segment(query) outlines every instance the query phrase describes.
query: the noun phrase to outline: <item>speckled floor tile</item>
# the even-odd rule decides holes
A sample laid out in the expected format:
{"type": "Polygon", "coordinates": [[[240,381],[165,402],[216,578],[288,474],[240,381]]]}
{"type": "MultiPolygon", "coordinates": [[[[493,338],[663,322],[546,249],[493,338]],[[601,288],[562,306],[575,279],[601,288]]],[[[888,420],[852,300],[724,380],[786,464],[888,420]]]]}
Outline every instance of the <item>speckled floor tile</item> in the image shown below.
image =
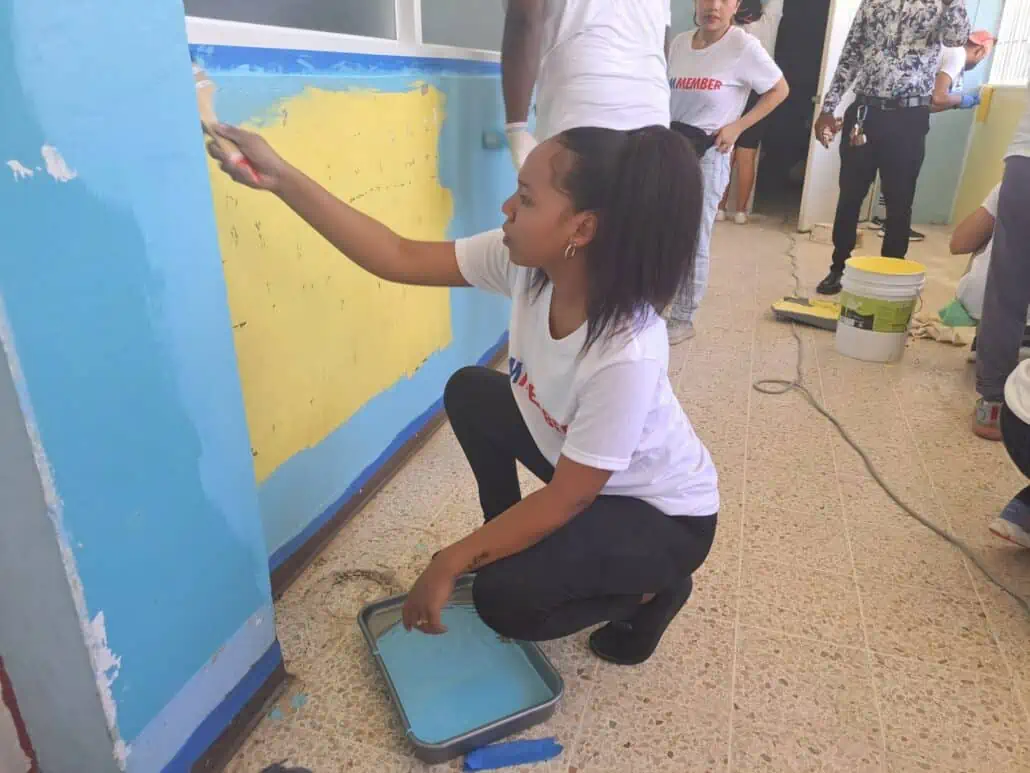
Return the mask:
{"type": "Polygon", "coordinates": [[[720,523],[712,550],[708,558],[694,576],[694,590],[684,609],[684,613],[731,622],[736,618],[739,587],[741,544],[739,527],[720,523]]]}
{"type": "Polygon", "coordinates": [[[680,615],[673,622],[663,638],[656,655],[640,666],[622,667],[601,663],[597,676],[597,687],[593,695],[595,704],[613,705],[620,704],[628,713],[643,709],[657,700],[681,706],[686,718],[695,706],[704,713],[715,713],[728,716],[730,707],[730,691],[734,644],[734,627],[715,621],[707,621],[696,616],[680,615]]]}
{"type": "MultiPolygon", "coordinates": [[[[1030,698],[1030,657],[1030,613],[1015,599],[981,575],[976,577],[976,588],[985,608],[988,626],[1007,658],[1008,665],[1021,684],[1025,700],[1030,698]]],[[[1001,574],[996,578],[1022,598],[1030,602],[1030,574],[1010,575],[1001,574]]]]}
{"type": "MultiPolygon", "coordinates": [[[[841,474],[839,477],[845,516],[849,521],[866,523],[888,528],[892,528],[908,521],[911,517],[895,503],[871,477],[841,474]]],[[[907,480],[903,479],[891,481],[892,488],[903,502],[925,516],[934,518],[943,525],[951,521],[934,499],[931,487],[925,479],[907,480]]]]}
{"type": "Polygon", "coordinates": [[[910,519],[893,526],[881,526],[858,522],[848,522],[847,527],[860,582],[867,581],[880,581],[913,586],[929,586],[958,597],[969,597],[973,592],[972,583],[962,556],[955,548],[921,525],[910,519]]]}
{"type": "Polygon", "coordinates": [[[761,406],[752,408],[753,418],[748,431],[747,458],[750,465],[775,467],[788,460],[796,476],[814,479],[832,478],[835,469],[830,440],[825,427],[814,421],[794,421],[793,426],[783,423],[762,425],[758,423],[763,413],[761,406]]]}
{"type": "Polygon", "coordinates": [[[1006,673],[1004,658],[988,626],[986,616],[978,599],[967,595],[955,596],[924,586],[901,586],[867,580],[860,582],[863,612],[869,637],[869,646],[874,652],[916,658],[929,664],[976,672],[984,672],[1000,676],[1006,673]]]}
{"type": "Polygon", "coordinates": [[[226,773],[259,773],[272,764],[283,763],[286,768],[303,767],[318,773],[343,773],[353,771],[374,771],[378,773],[420,773],[430,769],[408,755],[397,755],[372,745],[363,744],[349,740],[341,734],[303,728],[295,726],[285,726],[278,734],[266,734],[262,740],[260,731],[247,749],[233,760],[226,769],[226,773]]]}
{"type": "Polygon", "coordinates": [[[782,459],[775,462],[749,463],[747,474],[747,506],[771,507],[794,512],[807,512],[814,517],[827,516],[839,516],[842,512],[838,488],[832,477],[825,475],[817,477],[799,474],[790,459],[782,459]]]}
{"type": "MultiPolygon", "coordinates": [[[[566,753],[546,765],[512,769],[514,773],[935,773],[1030,773],[1030,616],[977,575],[973,580],[958,552],[904,516],[875,485],[853,452],[798,394],[762,395],[751,389],[755,378],[793,375],[795,346],[789,327],[773,321],[768,304],[792,290],[781,223],[717,226],[711,287],[698,319],[696,338],[670,352],[670,372],[675,390],[718,464],[724,505],[713,553],[695,577],[695,592],[649,663],[629,670],[601,663],[586,648],[587,633],[541,645],[565,678],[567,694],[556,717],[523,737],[557,736],[566,753]]],[[[256,773],[283,759],[318,773],[423,773],[460,770],[460,760],[431,770],[414,759],[353,618],[364,603],[407,589],[435,550],[462,536],[481,522],[473,478],[450,428],[443,428],[335,539],[277,604],[279,635],[294,680],[227,769],[232,773],[256,773]]],[[[831,332],[802,330],[806,384],[840,415],[906,501],[971,544],[990,566],[1030,595],[1030,554],[992,538],[986,524],[1024,483],[998,445],[983,444],[968,433],[973,373],[963,351],[931,342],[912,342],[900,364],[861,363],[836,353],[831,332]]],[[[944,230],[931,228],[910,254],[931,268],[924,300],[933,309],[948,301],[957,277],[944,230]]],[[[796,248],[803,287],[809,292],[825,273],[829,248],[800,237],[796,248]]],[[[525,494],[541,484],[519,470],[525,494]]]]}
{"type": "Polygon", "coordinates": [[[857,589],[853,577],[814,571],[796,566],[755,560],[747,557],[744,564],[739,617],[740,624],[855,647],[864,647],[864,641],[857,589]]]}
{"type": "Polygon", "coordinates": [[[645,696],[631,696],[608,694],[595,696],[569,768],[577,773],[627,773],[631,771],[647,771],[651,773],[723,773],[727,770],[729,726],[729,713],[705,713],[691,709],[701,709],[694,701],[686,705],[665,701],[659,693],[644,701],[645,696]]]}
{"type": "Polygon", "coordinates": [[[787,510],[765,505],[758,494],[755,502],[746,506],[744,517],[744,549],[746,557],[785,564],[799,565],[812,570],[851,575],[853,570],[844,521],[839,509],[829,505],[835,499],[835,491],[831,489],[824,494],[828,503],[826,509],[803,509],[787,510]]]}
{"type": "Polygon", "coordinates": [[[1011,679],[948,669],[908,659],[875,655],[874,670],[885,727],[888,752],[925,760],[960,769],[1006,773],[1025,772],[1030,761],[1027,739],[1027,718],[1011,679]]]}
{"type": "Polygon", "coordinates": [[[882,773],[883,755],[880,749],[837,737],[832,733],[806,727],[770,727],[739,721],[733,727],[733,757],[731,769],[734,773],[882,773]]]}
{"type": "Polygon", "coordinates": [[[854,744],[875,749],[882,746],[881,729],[867,654],[862,650],[809,641],[743,627],[739,632],[734,700],[735,720],[755,724],[814,728],[829,742],[850,746],[854,744]]]}

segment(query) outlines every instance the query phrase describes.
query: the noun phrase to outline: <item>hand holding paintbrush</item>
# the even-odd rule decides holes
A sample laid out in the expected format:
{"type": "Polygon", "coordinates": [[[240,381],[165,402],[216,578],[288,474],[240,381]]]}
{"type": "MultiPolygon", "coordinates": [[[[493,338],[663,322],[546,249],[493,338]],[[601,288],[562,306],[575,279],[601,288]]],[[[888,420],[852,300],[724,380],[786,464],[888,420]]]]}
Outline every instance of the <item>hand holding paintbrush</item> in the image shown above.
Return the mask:
{"type": "Polygon", "coordinates": [[[223,164],[227,163],[241,169],[251,177],[251,182],[260,186],[260,176],[246,156],[236,144],[217,130],[219,123],[214,105],[216,86],[208,77],[203,69],[194,63],[193,68],[198,104],[202,126],[205,131],[219,147],[224,157],[223,164]]]}
{"type": "Polygon", "coordinates": [[[279,193],[284,179],[294,169],[275,152],[269,144],[258,134],[223,124],[213,124],[204,128],[210,139],[206,147],[210,156],[219,162],[221,169],[236,182],[255,189],[279,193]]]}

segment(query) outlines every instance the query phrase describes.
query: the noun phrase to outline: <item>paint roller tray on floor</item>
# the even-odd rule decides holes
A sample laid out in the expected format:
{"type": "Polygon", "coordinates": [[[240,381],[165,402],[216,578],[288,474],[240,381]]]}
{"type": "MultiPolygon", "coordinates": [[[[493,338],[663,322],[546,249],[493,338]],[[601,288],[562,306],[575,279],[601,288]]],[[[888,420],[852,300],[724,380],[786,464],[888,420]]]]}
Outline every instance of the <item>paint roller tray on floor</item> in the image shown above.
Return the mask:
{"type": "Polygon", "coordinates": [[[359,615],[359,625],[386,683],[417,757],[430,765],[445,762],[545,721],[553,715],[564,693],[564,683],[559,673],[535,644],[505,640],[485,625],[476,612],[472,600],[472,577],[460,579],[442,618],[449,631],[437,637],[403,630],[401,612],[406,596],[398,596],[366,606],[359,615]]]}

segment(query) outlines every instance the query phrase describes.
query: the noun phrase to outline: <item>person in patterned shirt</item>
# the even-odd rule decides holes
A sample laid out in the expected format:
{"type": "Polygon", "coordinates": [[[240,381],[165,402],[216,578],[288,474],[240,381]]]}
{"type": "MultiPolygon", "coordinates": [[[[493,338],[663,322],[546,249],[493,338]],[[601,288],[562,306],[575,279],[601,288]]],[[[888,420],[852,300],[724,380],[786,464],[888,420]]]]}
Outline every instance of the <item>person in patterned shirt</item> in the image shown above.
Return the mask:
{"type": "Polygon", "coordinates": [[[930,104],[943,46],[963,46],[970,35],[970,24],[963,0],[863,0],[849,31],[835,75],[814,128],[816,137],[826,148],[841,129],[839,194],[833,230],[834,247],[831,271],[818,287],[819,294],[830,295],[840,292],[845,262],[855,247],[860,208],[878,171],[887,208],[882,255],[903,259],[907,254],[915,189],[925,153],[925,138],[929,128],[930,104]],[[852,88],[857,98],[840,119],[835,114],[845,93],[852,88]]]}

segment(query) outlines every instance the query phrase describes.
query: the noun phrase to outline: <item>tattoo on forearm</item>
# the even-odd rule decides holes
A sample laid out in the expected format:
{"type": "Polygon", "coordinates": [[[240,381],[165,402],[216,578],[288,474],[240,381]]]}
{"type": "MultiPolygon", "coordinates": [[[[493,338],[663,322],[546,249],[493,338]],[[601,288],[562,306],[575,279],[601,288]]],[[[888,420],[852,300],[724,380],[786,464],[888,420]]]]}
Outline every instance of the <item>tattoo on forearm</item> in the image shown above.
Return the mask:
{"type": "Polygon", "coordinates": [[[486,562],[489,557],[489,553],[484,551],[473,558],[469,564],[466,571],[475,571],[481,567],[486,562]]]}

